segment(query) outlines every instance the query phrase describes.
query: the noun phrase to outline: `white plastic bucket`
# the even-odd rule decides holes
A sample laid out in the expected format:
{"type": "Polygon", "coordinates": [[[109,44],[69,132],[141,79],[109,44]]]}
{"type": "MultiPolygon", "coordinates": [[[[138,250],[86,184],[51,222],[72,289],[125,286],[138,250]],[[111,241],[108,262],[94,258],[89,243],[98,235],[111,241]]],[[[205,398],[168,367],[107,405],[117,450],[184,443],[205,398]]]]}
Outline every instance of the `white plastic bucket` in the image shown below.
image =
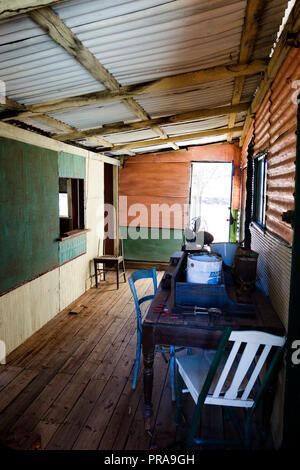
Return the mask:
{"type": "Polygon", "coordinates": [[[213,243],[210,245],[211,249],[211,251],[218,254],[222,256],[223,261],[226,266],[231,267],[233,263],[234,257],[237,249],[239,245],[238,243],[225,242],[223,243],[213,243]]]}
{"type": "Polygon", "coordinates": [[[189,255],[187,261],[187,283],[210,284],[220,284],[221,280],[222,258],[216,255],[204,254],[200,255],[189,255]]]}

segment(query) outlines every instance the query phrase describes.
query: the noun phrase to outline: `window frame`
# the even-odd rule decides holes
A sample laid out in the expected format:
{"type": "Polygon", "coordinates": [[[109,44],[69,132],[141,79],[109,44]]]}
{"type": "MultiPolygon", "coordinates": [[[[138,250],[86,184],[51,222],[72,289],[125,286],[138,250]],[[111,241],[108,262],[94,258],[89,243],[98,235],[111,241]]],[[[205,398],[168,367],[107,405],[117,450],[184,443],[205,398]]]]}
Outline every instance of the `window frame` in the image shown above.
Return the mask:
{"type": "Polygon", "coordinates": [[[255,155],[253,162],[253,185],[252,216],[252,221],[256,223],[259,226],[264,229],[266,226],[267,198],[267,187],[268,165],[268,151],[266,150],[255,155]]]}
{"type": "Polygon", "coordinates": [[[68,216],[59,216],[60,233],[60,237],[66,237],[76,233],[82,233],[82,231],[86,231],[85,226],[84,196],[84,178],[73,178],[59,177],[59,194],[68,194],[68,216]],[[61,188],[61,180],[65,180],[66,190],[62,191],[61,188]]]}

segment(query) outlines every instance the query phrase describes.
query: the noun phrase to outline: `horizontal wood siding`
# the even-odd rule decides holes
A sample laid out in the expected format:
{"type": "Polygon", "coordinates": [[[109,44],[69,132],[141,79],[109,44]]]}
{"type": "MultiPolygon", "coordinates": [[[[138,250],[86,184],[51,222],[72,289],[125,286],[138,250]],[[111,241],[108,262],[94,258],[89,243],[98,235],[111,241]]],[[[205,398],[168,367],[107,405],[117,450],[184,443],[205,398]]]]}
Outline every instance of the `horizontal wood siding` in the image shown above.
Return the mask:
{"type": "MultiPolygon", "coordinates": [[[[127,234],[126,227],[141,227],[149,229],[148,233],[151,235],[151,228],[156,229],[159,234],[163,233],[160,229],[171,229],[172,233],[182,232],[186,225],[188,212],[190,173],[191,162],[233,162],[234,166],[232,205],[233,210],[239,210],[240,194],[240,150],[237,144],[213,144],[215,145],[199,146],[190,148],[186,151],[170,152],[159,155],[147,155],[131,157],[126,161],[125,167],[119,169],[119,225],[127,234]],[[164,206],[164,218],[161,210],[164,206]]],[[[124,250],[125,258],[137,260],[152,261],[167,261],[170,254],[181,248],[182,240],[165,239],[160,235],[154,239],[124,240],[124,250]]]]}
{"type": "MultiPolygon", "coordinates": [[[[127,196],[127,206],[120,200],[120,225],[125,226],[131,225],[134,226],[135,213],[131,214],[128,211],[133,204],[144,204],[149,210],[152,204],[168,204],[170,208],[174,204],[178,204],[183,208],[189,201],[189,188],[190,166],[191,162],[195,161],[212,162],[233,162],[235,170],[233,182],[233,201],[232,208],[235,210],[239,209],[240,193],[240,158],[241,152],[237,145],[233,144],[221,144],[193,147],[183,152],[171,152],[160,155],[147,155],[129,158],[126,162],[125,167],[119,171],[119,196],[127,196]]],[[[153,225],[160,228],[167,228],[184,229],[184,220],[180,223],[175,224],[172,219],[170,224],[166,224],[160,219],[159,224],[153,225]]],[[[151,227],[150,221],[142,216],[143,226],[151,227]]]]}
{"type": "MultiPolygon", "coordinates": [[[[188,204],[189,178],[189,162],[151,163],[147,163],[133,164],[127,163],[122,171],[120,171],[120,195],[126,195],[128,199],[127,223],[124,223],[124,213],[120,215],[123,221],[122,225],[138,225],[138,221],[134,222],[139,214],[135,210],[134,205],[139,204],[146,205],[148,213],[141,211],[141,226],[146,227],[151,227],[152,225],[147,216],[151,214],[151,204],[166,204],[171,208],[174,204],[179,205],[179,210],[184,211],[184,204],[188,204]]],[[[184,228],[184,220],[181,218],[178,224],[172,217],[169,223],[164,221],[160,215],[159,222],[154,221],[154,226],[162,228],[174,228],[179,229],[184,228]]]]}

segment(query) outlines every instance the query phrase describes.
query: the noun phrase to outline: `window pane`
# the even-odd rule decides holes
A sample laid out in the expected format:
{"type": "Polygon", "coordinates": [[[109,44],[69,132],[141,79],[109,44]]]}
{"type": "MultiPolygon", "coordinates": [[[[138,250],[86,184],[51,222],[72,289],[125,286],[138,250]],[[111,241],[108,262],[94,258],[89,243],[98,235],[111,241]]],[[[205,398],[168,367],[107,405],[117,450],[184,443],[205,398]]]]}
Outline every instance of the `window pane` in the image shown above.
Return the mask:
{"type": "Polygon", "coordinates": [[[66,193],[59,193],[59,217],[67,217],[69,216],[68,211],[68,194],[66,193]]]}

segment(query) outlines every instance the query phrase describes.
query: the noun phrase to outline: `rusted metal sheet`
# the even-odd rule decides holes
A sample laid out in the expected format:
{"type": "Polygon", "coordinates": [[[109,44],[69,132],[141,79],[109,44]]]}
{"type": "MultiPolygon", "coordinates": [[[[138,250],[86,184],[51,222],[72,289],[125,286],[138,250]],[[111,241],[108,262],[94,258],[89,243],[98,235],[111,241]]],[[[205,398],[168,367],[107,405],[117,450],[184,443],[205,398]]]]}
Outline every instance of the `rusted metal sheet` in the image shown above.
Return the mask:
{"type": "Polygon", "coordinates": [[[282,221],[282,213],[294,209],[294,189],[296,146],[297,108],[296,100],[300,85],[297,81],[300,80],[300,51],[294,47],[289,53],[265,98],[257,114],[255,124],[255,153],[268,149],[268,169],[267,192],[268,198],[266,216],[266,228],[288,243],[292,244],[293,230],[291,225],[282,221]]]}
{"type": "Polygon", "coordinates": [[[268,161],[268,201],[266,225],[268,229],[291,244],[293,237],[293,230],[290,224],[282,221],[282,213],[288,210],[294,210],[294,189],[296,146],[296,133],[297,123],[296,119],[297,107],[295,100],[295,90],[297,94],[297,86],[296,81],[300,79],[300,51],[296,49],[291,49],[280,71],[272,85],[271,89],[270,126],[270,145],[268,161]]]}
{"type": "MultiPolygon", "coordinates": [[[[248,146],[253,136],[254,130],[254,123],[253,121],[248,131],[246,138],[245,138],[241,152],[241,162],[240,166],[242,170],[244,168],[247,166],[248,146]]],[[[246,178],[245,180],[245,186],[246,184],[246,178]]]]}
{"type": "Polygon", "coordinates": [[[269,295],[272,304],[286,328],[287,326],[288,315],[289,307],[289,296],[286,294],[289,292],[290,282],[291,263],[292,249],[277,239],[267,232],[264,233],[256,227],[254,225],[251,229],[252,241],[252,249],[259,253],[258,262],[258,270],[260,282],[267,295],[269,295]]]}
{"type": "Polygon", "coordinates": [[[255,142],[254,149],[255,153],[262,151],[269,147],[270,133],[269,135],[270,123],[270,109],[271,103],[270,101],[271,91],[269,90],[264,99],[259,110],[258,111],[256,116],[255,127],[255,142]]]}

